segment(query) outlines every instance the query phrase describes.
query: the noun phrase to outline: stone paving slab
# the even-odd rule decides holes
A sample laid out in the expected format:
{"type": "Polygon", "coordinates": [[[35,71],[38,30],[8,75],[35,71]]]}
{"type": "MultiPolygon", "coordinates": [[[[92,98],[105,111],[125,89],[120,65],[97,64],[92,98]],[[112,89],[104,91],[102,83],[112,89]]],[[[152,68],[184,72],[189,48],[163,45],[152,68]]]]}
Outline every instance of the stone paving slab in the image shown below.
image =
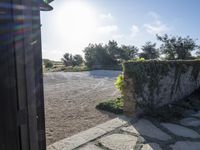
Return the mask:
{"type": "Polygon", "coordinates": [[[48,150],[70,150],[78,147],[93,140],[94,140],[99,137],[110,132],[115,129],[128,123],[129,119],[125,117],[119,117],[112,120],[98,126],[94,127],[90,129],[79,133],[75,135],[68,138],[66,138],[57,142],[53,144],[48,147],[48,150]]]}
{"type": "Polygon", "coordinates": [[[180,125],[181,124],[185,126],[189,126],[194,127],[200,126],[200,120],[195,118],[190,118],[192,117],[188,118],[185,118],[180,121],[180,125]]]}
{"type": "Polygon", "coordinates": [[[97,141],[101,144],[101,145],[110,150],[133,150],[135,146],[137,141],[137,137],[131,136],[133,135],[123,134],[111,134],[113,135],[109,135],[104,137],[97,141]]]}
{"type": "Polygon", "coordinates": [[[179,141],[177,142],[173,145],[169,146],[174,150],[200,150],[200,142],[196,142],[186,141],[179,141]]]}
{"type": "Polygon", "coordinates": [[[130,119],[126,117],[122,116],[121,117],[113,119],[106,123],[102,124],[101,124],[97,126],[96,127],[106,131],[107,132],[109,132],[126,124],[127,124],[127,121],[128,123],[130,119]]]}
{"type": "Polygon", "coordinates": [[[95,146],[97,145],[91,144],[89,144],[83,147],[78,149],[79,150],[104,150],[102,148],[95,146]]]}
{"type": "Polygon", "coordinates": [[[128,132],[137,134],[142,135],[144,135],[148,137],[157,139],[162,141],[166,141],[171,139],[171,137],[166,133],[165,133],[154,125],[149,121],[145,119],[141,119],[136,123],[135,123],[132,125],[131,126],[122,128],[122,130],[128,132]]]}
{"type": "Polygon", "coordinates": [[[162,148],[166,149],[179,150],[200,150],[200,134],[193,130],[194,128],[200,131],[200,127],[198,125],[200,118],[194,118],[189,115],[190,117],[182,119],[183,120],[176,122],[183,124],[181,125],[170,123],[157,123],[156,126],[150,121],[146,119],[140,119],[136,121],[134,117],[135,123],[130,124],[130,118],[122,117],[117,118],[80,133],[68,138],[64,139],[53,144],[48,147],[48,150],[134,150],[135,148],[138,150],[162,150],[162,148]],[[170,132],[173,134],[171,136],[170,132]]]}
{"type": "Polygon", "coordinates": [[[161,125],[163,126],[167,129],[174,134],[178,136],[193,138],[200,138],[200,135],[198,133],[191,129],[178,125],[170,123],[162,123],[161,125]]]}
{"type": "Polygon", "coordinates": [[[92,128],[88,130],[82,132],[73,136],[62,140],[55,143],[50,146],[52,146],[56,148],[56,150],[70,150],[78,147],[92,140],[105,134],[106,134],[106,131],[103,130],[95,127],[93,128],[92,128]]]}
{"type": "Polygon", "coordinates": [[[147,143],[149,144],[144,144],[141,150],[162,150],[160,146],[158,145],[160,144],[154,143],[147,143]]]}
{"type": "Polygon", "coordinates": [[[200,119],[200,111],[198,111],[198,112],[192,115],[192,116],[199,117],[200,119]]]}
{"type": "Polygon", "coordinates": [[[52,145],[51,145],[47,147],[47,150],[58,150],[52,145]]]}

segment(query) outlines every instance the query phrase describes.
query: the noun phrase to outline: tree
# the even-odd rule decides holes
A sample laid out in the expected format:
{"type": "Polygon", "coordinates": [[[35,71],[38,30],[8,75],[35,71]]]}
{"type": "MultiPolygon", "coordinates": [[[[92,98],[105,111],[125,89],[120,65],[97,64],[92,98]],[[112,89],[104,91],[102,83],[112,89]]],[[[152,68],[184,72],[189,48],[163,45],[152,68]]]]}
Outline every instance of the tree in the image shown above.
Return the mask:
{"type": "Polygon", "coordinates": [[[135,46],[130,46],[132,45],[126,46],[127,45],[122,45],[121,47],[123,51],[121,57],[122,59],[127,60],[135,59],[137,57],[139,49],[135,46]]]}
{"type": "Polygon", "coordinates": [[[162,44],[160,48],[162,54],[164,54],[166,58],[167,59],[171,60],[176,59],[190,59],[191,55],[191,52],[197,49],[199,49],[199,47],[196,43],[196,40],[193,39],[188,36],[184,38],[176,36],[169,37],[166,33],[164,36],[161,36],[157,35],[157,39],[162,42],[162,44]]]}
{"type": "Polygon", "coordinates": [[[73,58],[72,54],[67,53],[66,52],[63,56],[62,60],[65,66],[72,66],[73,64],[73,58]]]}
{"type": "Polygon", "coordinates": [[[81,55],[74,55],[72,61],[72,65],[75,66],[79,66],[83,63],[83,59],[81,55]]]}
{"type": "Polygon", "coordinates": [[[62,59],[63,62],[65,66],[78,66],[82,64],[83,63],[83,59],[81,55],[76,55],[72,56],[74,55],[67,53],[65,53],[62,59]]]}
{"type": "Polygon", "coordinates": [[[89,44],[89,46],[85,48],[83,52],[84,52],[85,56],[85,63],[87,67],[91,68],[95,66],[105,67],[107,66],[111,66],[113,64],[112,59],[108,53],[105,47],[101,44],[89,44]]]}
{"type": "Polygon", "coordinates": [[[49,59],[45,59],[43,60],[45,68],[52,68],[53,66],[52,60],[51,62],[49,59]]]}
{"type": "Polygon", "coordinates": [[[143,58],[148,60],[149,59],[157,59],[159,57],[159,53],[157,49],[156,48],[156,43],[146,42],[144,46],[142,46],[141,50],[142,48],[142,53],[139,54],[139,56],[143,58]]]}
{"type": "Polygon", "coordinates": [[[105,45],[105,48],[107,52],[110,57],[113,64],[116,65],[121,58],[122,58],[123,52],[121,48],[119,46],[118,48],[118,43],[117,42],[113,40],[114,41],[109,41],[107,45],[105,45]]]}

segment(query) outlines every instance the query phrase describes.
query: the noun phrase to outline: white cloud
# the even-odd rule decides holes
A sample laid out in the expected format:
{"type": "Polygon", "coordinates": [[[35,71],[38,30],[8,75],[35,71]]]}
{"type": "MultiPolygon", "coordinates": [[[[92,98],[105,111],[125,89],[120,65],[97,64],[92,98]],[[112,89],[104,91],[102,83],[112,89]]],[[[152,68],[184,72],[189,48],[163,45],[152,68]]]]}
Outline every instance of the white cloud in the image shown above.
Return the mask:
{"type": "Polygon", "coordinates": [[[153,35],[158,34],[160,34],[168,32],[170,29],[171,31],[171,27],[166,24],[162,22],[160,18],[161,18],[161,16],[155,12],[151,11],[153,12],[149,12],[148,15],[149,16],[151,16],[154,20],[152,23],[144,24],[144,26],[143,26],[148,33],[153,35]]]}
{"type": "Polygon", "coordinates": [[[160,15],[155,12],[152,11],[147,14],[156,20],[159,20],[160,19],[160,15]]]}
{"type": "Polygon", "coordinates": [[[147,32],[154,35],[156,34],[160,34],[168,32],[170,29],[171,28],[167,25],[158,20],[155,21],[155,22],[148,24],[144,24],[144,27],[146,31],[147,32]]]}
{"type": "Polygon", "coordinates": [[[131,30],[131,37],[135,37],[138,32],[140,31],[138,26],[134,25],[132,25],[131,30]]]}
{"type": "Polygon", "coordinates": [[[114,18],[111,13],[107,13],[109,14],[101,14],[100,17],[101,19],[106,20],[113,20],[114,18]]]}
{"type": "Polygon", "coordinates": [[[108,26],[104,26],[98,27],[97,32],[101,34],[110,34],[118,31],[118,26],[116,25],[106,25],[108,26]]]}

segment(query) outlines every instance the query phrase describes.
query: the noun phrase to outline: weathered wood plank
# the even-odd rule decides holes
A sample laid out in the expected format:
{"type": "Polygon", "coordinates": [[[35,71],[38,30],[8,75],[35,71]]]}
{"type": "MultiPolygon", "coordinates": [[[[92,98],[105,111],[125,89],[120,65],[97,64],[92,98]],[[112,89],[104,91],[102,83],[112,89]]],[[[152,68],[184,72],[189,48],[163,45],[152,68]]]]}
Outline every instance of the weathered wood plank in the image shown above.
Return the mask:
{"type": "Polygon", "coordinates": [[[0,98],[0,150],[46,150],[45,137],[44,108],[43,88],[42,73],[41,45],[40,22],[40,13],[37,1],[33,0],[1,0],[0,5],[0,53],[1,51],[0,60],[0,98]],[[18,16],[25,16],[20,20],[18,16]],[[24,26],[25,24],[30,26],[24,26]]]}
{"type": "Polygon", "coordinates": [[[0,100],[1,122],[0,145],[1,150],[14,150],[12,149],[18,150],[20,149],[19,136],[19,129],[17,125],[17,110],[18,106],[17,101],[17,96],[16,77],[15,56],[14,42],[13,37],[13,25],[12,6],[11,8],[12,1],[10,0],[1,0],[0,11],[1,11],[0,16],[0,26],[1,24],[0,33],[0,39],[1,37],[0,50],[1,53],[0,58],[0,70],[1,68],[0,75],[0,100]]]}

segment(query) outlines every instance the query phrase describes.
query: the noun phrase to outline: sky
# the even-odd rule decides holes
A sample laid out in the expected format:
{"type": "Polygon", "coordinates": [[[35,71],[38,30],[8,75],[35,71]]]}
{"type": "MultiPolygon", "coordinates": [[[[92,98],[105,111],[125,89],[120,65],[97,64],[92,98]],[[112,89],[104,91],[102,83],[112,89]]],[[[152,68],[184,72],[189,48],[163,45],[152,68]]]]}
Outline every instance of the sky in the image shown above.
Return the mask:
{"type": "MultiPolygon", "coordinates": [[[[42,32],[42,38],[43,58],[47,58],[53,60],[61,60],[64,53],[80,54],[84,56],[83,51],[90,43],[101,43],[106,44],[110,40],[116,40],[119,45],[134,45],[140,48],[148,41],[156,42],[158,48],[160,43],[156,40],[156,34],[163,35],[165,34],[179,36],[189,36],[195,39],[200,39],[200,9],[199,11],[200,1],[198,0],[55,0],[51,4],[55,10],[48,12],[41,12],[42,32]]],[[[200,45],[200,40],[196,41],[200,45]]]]}

